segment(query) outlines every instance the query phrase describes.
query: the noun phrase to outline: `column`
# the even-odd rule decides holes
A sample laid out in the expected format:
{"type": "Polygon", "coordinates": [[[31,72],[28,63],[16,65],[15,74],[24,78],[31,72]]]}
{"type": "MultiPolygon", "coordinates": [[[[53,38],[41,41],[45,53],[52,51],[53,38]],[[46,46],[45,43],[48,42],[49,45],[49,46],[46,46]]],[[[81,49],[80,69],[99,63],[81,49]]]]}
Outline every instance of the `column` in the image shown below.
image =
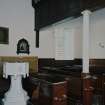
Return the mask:
{"type": "Polygon", "coordinates": [[[90,37],[90,18],[89,20],[91,12],[89,10],[85,10],[82,12],[83,16],[83,73],[89,73],[89,51],[90,37]]]}
{"type": "Polygon", "coordinates": [[[83,85],[83,105],[92,105],[93,90],[92,81],[92,79],[89,73],[89,51],[90,37],[90,16],[91,12],[89,10],[85,10],[81,13],[83,14],[83,71],[82,75],[83,85]]]}

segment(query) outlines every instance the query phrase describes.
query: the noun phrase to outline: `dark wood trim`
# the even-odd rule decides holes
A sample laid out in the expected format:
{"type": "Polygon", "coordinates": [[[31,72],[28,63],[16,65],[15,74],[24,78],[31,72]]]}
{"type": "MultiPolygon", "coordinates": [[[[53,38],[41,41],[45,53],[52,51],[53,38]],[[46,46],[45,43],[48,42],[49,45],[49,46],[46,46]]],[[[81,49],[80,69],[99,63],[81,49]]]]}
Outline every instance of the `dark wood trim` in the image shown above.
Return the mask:
{"type": "Polygon", "coordinates": [[[105,73],[105,59],[90,59],[89,64],[90,62],[90,73],[95,74],[101,74],[105,73]]]}
{"type": "Polygon", "coordinates": [[[36,0],[32,0],[32,5],[34,8],[36,12],[35,13],[35,28],[39,29],[55,23],[67,18],[72,17],[70,18],[74,19],[80,16],[81,16],[81,12],[84,10],[90,9],[88,10],[95,11],[101,9],[105,7],[105,0],[37,0],[40,1],[36,3],[36,0]]]}
{"type": "Polygon", "coordinates": [[[89,63],[91,64],[89,65],[100,66],[105,66],[105,59],[90,59],[89,63]]]}
{"type": "Polygon", "coordinates": [[[36,30],[36,48],[39,48],[39,30],[36,30]]]}
{"type": "Polygon", "coordinates": [[[39,69],[45,66],[56,67],[70,66],[71,66],[75,64],[76,65],[82,65],[82,59],[66,60],[56,60],[53,58],[39,58],[38,61],[38,65],[39,69]]]}

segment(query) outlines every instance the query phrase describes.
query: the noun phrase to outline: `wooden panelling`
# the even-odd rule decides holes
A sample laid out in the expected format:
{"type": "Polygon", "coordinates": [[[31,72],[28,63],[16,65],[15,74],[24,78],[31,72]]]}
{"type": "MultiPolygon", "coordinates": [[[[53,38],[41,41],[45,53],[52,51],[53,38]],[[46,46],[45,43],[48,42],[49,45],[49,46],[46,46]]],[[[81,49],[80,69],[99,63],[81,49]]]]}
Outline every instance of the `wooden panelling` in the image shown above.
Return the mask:
{"type": "MultiPolygon", "coordinates": [[[[93,97],[94,97],[98,98],[96,99],[99,104],[100,102],[100,105],[105,105],[105,97],[104,99],[105,95],[105,83],[104,85],[105,81],[105,78],[103,74],[93,74],[93,84],[94,82],[93,87],[94,85],[93,97]],[[94,77],[95,77],[95,78],[94,79],[94,77]]],[[[95,102],[95,100],[92,101],[95,102]]]]}
{"type": "Polygon", "coordinates": [[[92,105],[93,97],[94,86],[93,85],[93,80],[90,74],[88,73],[82,73],[82,77],[81,75],[82,81],[82,90],[83,98],[82,96],[83,105],[92,105]]]}
{"type": "Polygon", "coordinates": [[[30,73],[33,73],[38,72],[38,57],[32,56],[0,56],[0,61],[2,65],[4,61],[5,62],[29,62],[29,65],[30,73]]]}
{"type": "Polygon", "coordinates": [[[67,105],[67,82],[65,81],[54,83],[48,83],[46,80],[45,82],[41,82],[40,84],[39,97],[39,105],[67,105]]]}
{"type": "Polygon", "coordinates": [[[41,69],[41,68],[46,66],[53,67],[62,67],[67,66],[78,65],[82,65],[82,59],[66,60],[56,60],[53,58],[39,58],[38,61],[38,68],[41,69]]]}
{"type": "Polygon", "coordinates": [[[35,0],[32,0],[32,3],[34,4],[32,4],[35,9],[35,14],[36,12],[35,17],[35,22],[36,20],[35,25],[35,27],[36,29],[40,29],[41,28],[52,24],[59,21],[71,16],[75,16],[80,13],[80,0],[60,0],[62,1],[56,0],[42,0],[37,4],[34,3],[35,0]]]}
{"type": "Polygon", "coordinates": [[[89,63],[90,61],[90,65],[99,66],[105,66],[105,59],[90,59],[89,63]]]}
{"type": "Polygon", "coordinates": [[[35,9],[35,29],[38,30],[41,28],[42,28],[55,23],[62,20],[67,18],[70,17],[73,19],[76,17],[79,17],[80,16],[82,11],[88,9],[94,11],[105,7],[105,0],[41,0],[37,3],[34,2],[37,0],[32,0],[32,5],[35,9]]]}
{"type": "Polygon", "coordinates": [[[86,9],[92,10],[92,11],[103,8],[105,7],[105,0],[81,0],[82,2],[81,1],[83,10],[86,9]]]}
{"type": "Polygon", "coordinates": [[[101,74],[105,73],[105,59],[90,59],[89,64],[90,62],[90,73],[95,74],[101,74]]]}

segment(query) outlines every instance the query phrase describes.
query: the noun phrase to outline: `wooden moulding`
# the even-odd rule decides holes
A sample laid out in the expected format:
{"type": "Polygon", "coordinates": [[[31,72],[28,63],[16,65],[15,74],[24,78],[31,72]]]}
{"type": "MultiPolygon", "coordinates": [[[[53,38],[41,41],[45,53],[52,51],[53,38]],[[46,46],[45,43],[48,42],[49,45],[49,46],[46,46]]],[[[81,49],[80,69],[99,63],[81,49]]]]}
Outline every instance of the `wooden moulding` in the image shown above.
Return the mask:
{"type": "Polygon", "coordinates": [[[89,61],[90,65],[99,66],[104,66],[105,68],[105,59],[90,59],[89,61]]]}
{"type": "Polygon", "coordinates": [[[32,73],[38,72],[38,57],[36,56],[0,56],[0,61],[2,64],[3,66],[3,62],[29,62],[29,72],[32,73]]]}

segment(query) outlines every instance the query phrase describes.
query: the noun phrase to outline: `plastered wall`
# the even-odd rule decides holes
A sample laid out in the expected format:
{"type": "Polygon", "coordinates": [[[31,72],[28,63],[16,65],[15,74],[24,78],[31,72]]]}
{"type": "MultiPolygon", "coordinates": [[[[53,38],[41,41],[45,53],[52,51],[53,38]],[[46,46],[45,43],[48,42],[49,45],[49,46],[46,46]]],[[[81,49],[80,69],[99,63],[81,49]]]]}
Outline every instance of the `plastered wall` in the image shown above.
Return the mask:
{"type": "MultiPolygon", "coordinates": [[[[38,48],[35,47],[35,41],[34,22],[34,10],[31,5],[31,0],[0,0],[0,26],[8,27],[9,29],[9,44],[0,44],[0,56],[8,56],[17,55],[16,52],[16,46],[19,39],[23,38],[27,39],[30,45],[30,55],[34,55],[39,57],[40,58],[54,58],[55,56],[55,47],[54,30],[53,32],[54,27],[53,25],[45,28],[40,31],[40,44],[39,42],[40,47],[38,48]]],[[[91,16],[90,24],[91,28],[90,47],[90,57],[93,58],[105,58],[105,9],[103,9],[92,13],[91,16]]],[[[83,18],[82,16],[78,18],[73,20],[69,19],[66,22],[63,26],[61,24],[61,27],[65,27],[65,26],[71,28],[75,29],[74,40],[74,57],[77,58],[81,58],[82,56],[82,18],[83,18]]]]}

